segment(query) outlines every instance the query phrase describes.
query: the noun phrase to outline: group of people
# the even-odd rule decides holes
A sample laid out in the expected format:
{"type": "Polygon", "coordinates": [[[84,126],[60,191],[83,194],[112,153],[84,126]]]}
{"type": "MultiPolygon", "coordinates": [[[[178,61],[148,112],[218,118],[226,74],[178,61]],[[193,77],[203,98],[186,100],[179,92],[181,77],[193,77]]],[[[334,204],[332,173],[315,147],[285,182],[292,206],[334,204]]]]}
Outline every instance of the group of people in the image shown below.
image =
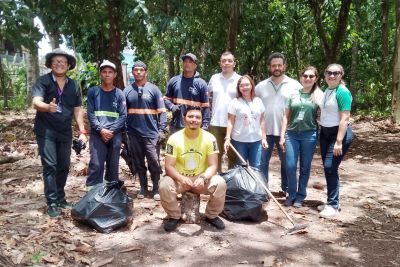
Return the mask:
{"type": "MultiPolygon", "coordinates": [[[[128,138],[128,148],[139,177],[140,187],[137,198],[144,198],[148,192],[147,169],[152,181],[152,197],[161,204],[168,216],[164,229],[171,232],[177,227],[181,214],[176,195],[187,191],[211,195],[206,210],[206,220],[218,229],[224,229],[224,223],[218,216],[224,208],[226,185],[221,175],[223,151],[228,154],[228,169],[240,162],[229,147],[233,146],[250,165],[261,170],[268,181],[269,164],[274,146],[276,146],[281,164],[281,194],[286,197],[285,205],[299,207],[303,206],[314,151],[319,136],[328,194],[327,202],[319,208],[321,217],[329,218],[335,216],[339,209],[339,165],[350,145],[352,138],[351,126],[349,122],[352,96],[342,81],[343,67],[338,64],[330,64],[323,73],[328,87],[323,93],[317,85],[318,73],[315,67],[307,67],[301,73],[300,83],[286,75],[286,59],[282,53],[272,53],[268,59],[268,67],[271,77],[256,85],[249,75],[241,76],[235,72],[235,56],[229,52],[223,52],[219,62],[222,72],[212,76],[208,84],[202,79],[197,71],[197,57],[191,53],[182,55],[183,71],[168,82],[164,97],[158,87],[147,80],[147,65],[141,61],[134,62],[132,71],[135,81],[122,91],[113,85],[117,72],[115,64],[105,59],[100,66],[101,85],[89,88],[87,99],[87,114],[90,124],[90,159],[86,184],[88,190],[104,181],[121,184],[118,173],[122,134],[126,130],[128,138]],[[165,176],[161,177],[160,144],[164,142],[168,133],[166,108],[173,114],[169,128],[171,135],[166,143],[165,176]],[[298,157],[300,161],[299,178],[296,173],[298,157]],[[319,122],[317,116],[319,109],[320,115],[319,122]]],[[[86,131],[83,120],[82,100],[77,84],[65,74],[76,65],[75,58],[61,49],[57,49],[46,55],[46,66],[52,70],[39,78],[33,88],[33,105],[37,112],[35,124],[35,131],[43,168],[44,189],[50,217],[58,217],[62,208],[67,208],[71,205],[66,201],[64,189],[70,164],[71,142],[71,120],[75,117],[79,130],[79,139],[87,143],[86,131]]]]}

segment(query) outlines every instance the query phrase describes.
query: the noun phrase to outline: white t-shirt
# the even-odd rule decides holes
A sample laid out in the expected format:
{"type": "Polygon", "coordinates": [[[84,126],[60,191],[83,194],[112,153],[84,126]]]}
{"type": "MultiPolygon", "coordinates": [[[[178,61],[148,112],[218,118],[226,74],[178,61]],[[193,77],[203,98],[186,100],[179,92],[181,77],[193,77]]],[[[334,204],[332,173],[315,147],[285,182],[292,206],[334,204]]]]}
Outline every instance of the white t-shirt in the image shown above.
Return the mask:
{"type": "Polygon", "coordinates": [[[264,111],[265,110],[262,102],[260,98],[256,97],[253,100],[248,102],[242,98],[235,98],[230,104],[228,110],[229,114],[235,115],[235,120],[231,134],[231,138],[236,141],[243,142],[254,142],[262,140],[262,133],[260,123],[260,118],[264,111]]]}
{"type": "Polygon", "coordinates": [[[352,102],[352,96],[350,92],[345,85],[340,85],[334,89],[329,89],[329,88],[325,90],[323,98],[320,105],[321,113],[320,121],[320,125],[324,127],[331,127],[338,126],[340,122],[340,112],[346,111],[350,111],[352,102]]]}
{"type": "Polygon", "coordinates": [[[265,115],[265,124],[266,134],[269,135],[280,136],[281,132],[282,122],[283,117],[285,113],[285,105],[287,100],[296,90],[300,90],[302,86],[299,82],[285,75],[283,81],[279,85],[275,85],[270,78],[264,80],[257,84],[255,88],[255,95],[261,99],[265,108],[264,117],[265,115]]]}
{"type": "Polygon", "coordinates": [[[214,74],[211,78],[208,85],[208,90],[213,93],[212,100],[212,115],[210,125],[214,126],[225,127],[227,126],[228,114],[228,108],[229,104],[236,96],[236,89],[238,80],[241,76],[234,72],[230,78],[226,79],[222,74],[223,73],[214,74]]]}

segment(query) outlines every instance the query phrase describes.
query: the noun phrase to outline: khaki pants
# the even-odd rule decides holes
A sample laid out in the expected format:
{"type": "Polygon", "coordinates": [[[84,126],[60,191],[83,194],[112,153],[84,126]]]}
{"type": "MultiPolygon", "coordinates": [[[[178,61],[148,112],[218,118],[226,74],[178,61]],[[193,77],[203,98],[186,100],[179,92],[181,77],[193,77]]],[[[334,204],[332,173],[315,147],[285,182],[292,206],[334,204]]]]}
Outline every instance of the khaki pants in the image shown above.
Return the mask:
{"type": "MultiPolygon", "coordinates": [[[[167,214],[169,218],[180,219],[181,215],[181,210],[178,204],[177,195],[186,191],[181,184],[176,182],[172,178],[165,176],[161,178],[159,185],[159,191],[161,200],[161,204],[167,214]]],[[[218,175],[214,175],[210,180],[202,192],[195,192],[198,193],[210,195],[210,198],[207,204],[205,213],[206,217],[212,219],[218,216],[222,211],[224,207],[225,197],[227,187],[224,179],[218,175]]],[[[197,177],[193,177],[193,182],[197,177]]]]}
{"type": "MultiPolygon", "coordinates": [[[[218,170],[217,168],[218,173],[222,173],[222,157],[224,153],[224,145],[226,133],[226,127],[213,126],[211,125],[210,124],[209,129],[210,133],[214,135],[217,141],[218,149],[219,149],[218,160],[218,170]]],[[[228,169],[232,169],[234,166],[236,162],[236,156],[232,149],[228,149],[227,153],[228,159],[228,169]]]]}

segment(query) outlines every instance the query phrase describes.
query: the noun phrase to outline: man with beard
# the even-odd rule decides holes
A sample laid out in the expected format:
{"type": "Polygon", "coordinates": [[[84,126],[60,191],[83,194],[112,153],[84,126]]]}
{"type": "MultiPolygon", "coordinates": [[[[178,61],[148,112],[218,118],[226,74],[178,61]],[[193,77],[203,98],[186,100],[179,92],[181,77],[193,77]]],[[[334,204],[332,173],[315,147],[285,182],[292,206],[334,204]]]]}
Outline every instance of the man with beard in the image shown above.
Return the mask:
{"type": "Polygon", "coordinates": [[[279,158],[281,163],[281,192],[282,197],[286,196],[287,188],[287,182],[285,166],[285,155],[279,144],[283,117],[285,113],[285,106],[287,98],[294,92],[302,88],[301,84],[285,75],[286,67],[286,58],[282,53],[276,52],[270,55],[268,59],[268,69],[271,75],[268,79],[262,81],[256,86],[255,90],[256,96],[260,97],[263,102],[265,109],[264,116],[268,147],[267,149],[263,149],[261,157],[261,171],[269,182],[269,163],[274,146],[277,146],[279,158]]]}
{"type": "Polygon", "coordinates": [[[168,232],[175,230],[181,216],[181,210],[178,203],[177,195],[189,191],[198,194],[206,194],[210,195],[205,212],[206,220],[216,228],[221,230],[225,228],[224,222],[218,216],[222,211],[224,206],[226,190],[226,185],[225,181],[221,176],[217,175],[218,155],[219,151],[217,146],[215,137],[208,132],[200,128],[202,121],[201,107],[188,106],[184,115],[185,128],[175,133],[168,139],[166,148],[165,165],[166,175],[160,181],[160,189],[161,203],[169,218],[164,225],[164,229],[168,232]]]}

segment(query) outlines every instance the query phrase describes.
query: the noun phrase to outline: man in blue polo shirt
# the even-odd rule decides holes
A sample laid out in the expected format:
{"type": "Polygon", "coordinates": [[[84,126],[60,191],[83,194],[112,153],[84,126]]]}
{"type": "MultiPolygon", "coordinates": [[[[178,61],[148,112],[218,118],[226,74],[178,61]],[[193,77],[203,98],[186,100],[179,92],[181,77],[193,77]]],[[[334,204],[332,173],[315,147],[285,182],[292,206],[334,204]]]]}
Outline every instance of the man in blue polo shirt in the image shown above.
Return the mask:
{"type": "Polygon", "coordinates": [[[143,199],[147,192],[148,186],[147,169],[149,169],[153,185],[152,191],[154,200],[159,201],[160,197],[158,190],[158,185],[162,171],[160,163],[160,144],[166,139],[166,115],[164,103],[162,95],[158,87],[147,81],[147,65],[141,61],[136,61],[132,68],[132,72],[135,79],[134,83],[124,89],[125,96],[128,110],[127,127],[130,153],[133,157],[133,161],[139,177],[140,186],[140,190],[137,196],[138,199],[143,199]],[[146,168],[145,159],[147,160],[147,166],[146,168]]]}
{"type": "Polygon", "coordinates": [[[87,97],[87,115],[91,126],[90,141],[90,160],[88,170],[89,175],[86,182],[87,190],[98,184],[103,183],[103,178],[108,182],[117,182],[123,184],[119,179],[119,165],[120,151],[122,140],[122,136],[121,132],[125,125],[127,113],[125,98],[121,89],[115,87],[113,83],[117,75],[116,69],[116,65],[108,60],[104,60],[100,67],[101,86],[90,87],[87,97]],[[106,162],[106,170],[104,176],[104,166],[106,162]]]}
{"type": "Polygon", "coordinates": [[[201,128],[208,130],[210,118],[209,113],[209,109],[208,88],[206,82],[201,78],[199,73],[196,70],[197,66],[196,62],[198,57],[191,53],[187,53],[181,57],[183,64],[183,73],[170,79],[167,85],[167,91],[164,99],[166,107],[171,111],[173,116],[170,127],[171,134],[185,127],[184,122],[184,114],[187,106],[200,106],[202,109],[202,116],[203,118],[201,128]]]}
{"type": "Polygon", "coordinates": [[[79,128],[79,137],[83,142],[87,142],[84,124],[81,96],[79,88],[75,81],[66,76],[67,71],[73,69],[76,64],[76,59],[61,49],[58,48],[47,54],[45,63],[46,67],[50,68],[51,72],[39,77],[32,89],[33,100],[32,101],[33,107],[37,110],[34,127],[43,169],[44,191],[48,207],[47,212],[50,217],[58,217],[60,214],[59,208],[69,208],[72,206],[65,200],[65,193],[64,189],[69,172],[72,137],[71,123],[73,115],[79,128]]]}

